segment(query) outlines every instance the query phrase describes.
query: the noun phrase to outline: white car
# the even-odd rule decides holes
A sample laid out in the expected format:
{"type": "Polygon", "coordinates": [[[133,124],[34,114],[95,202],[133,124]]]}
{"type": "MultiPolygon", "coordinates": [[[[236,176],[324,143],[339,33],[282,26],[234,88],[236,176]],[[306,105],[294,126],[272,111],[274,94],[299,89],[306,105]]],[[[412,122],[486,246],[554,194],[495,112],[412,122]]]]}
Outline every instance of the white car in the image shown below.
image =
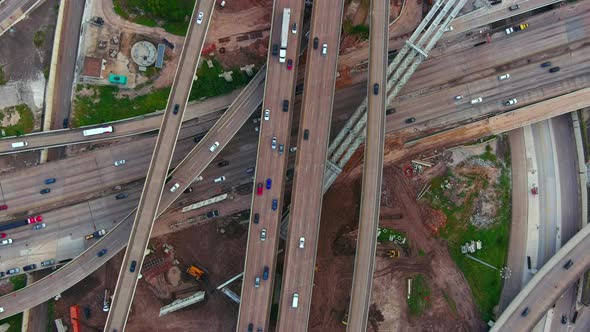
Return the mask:
{"type": "Polygon", "coordinates": [[[513,98],[513,99],[508,100],[505,102],[504,103],[505,106],[509,106],[517,104],[517,99],[513,98]]]}
{"type": "Polygon", "coordinates": [[[471,100],[471,104],[475,104],[480,103],[483,101],[482,97],[481,97],[471,100]]]}
{"type": "Polygon", "coordinates": [[[322,54],[324,56],[328,55],[327,54],[327,44],[323,44],[322,47],[321,55],[322,54]]]}
{"type": "Polygon", "coordinates": [[[170,189],[170,192],[175,192],[179,187],[180,186],[179,183],[175,183],[170,189]]]}
{"type": "Polygon", "coordinates": [[[261,231],[260,235],[260,239],[261,241],[265,241],[266,237],[266,230],[264,227],[261,231]]]}
{"type": "Polygon", "coordinates": [[[297,23],[294,23],[292,27],[292,34],[296,34],[297,32],[297,23]]]}
{"type": "Polygon", "coordinates": [[[13,240],[10,238],[6,239],[5,239],[0,242],[0,245],[8,245],[13,243],[13,240]]]}
{"type": "Polygon", "coordinates": [[[499,76],[498,77],[498,78],[500,81],[505,80],[510,78],[510,74],[507,73],[499,76]]]}
{"type": "Polygon", "coordinates": [[[213,152],[215,151],[218,146],[219,148],[220,143],[216,141],[210,148],[210,151],[213,152]]]}
{"type": "Polygon", "coordinates": [[[201,176],[199,176],[195,178],[194,181],[195,182],[204,180],[203,179],[203,177],[201,176]]]}
{"type": "Polygon", "coordinates": [[[214,179],[214,183],[218,183],[223,182],[227,179],[226,178],[225,176],[221,176],[219,177],[214,179]]]}
{"type": "Polygon", "coordinates": [[[271,149],[274,150],[276,149],[277,145],[277,138],[275,137],[273,137],[271,141],[271,149]]]}
{"type": "Polygon", "coordinates": [[[444,33],[445,32],[453,31],[454,30],[453,26],[448,26],[444,29],[444,33]]]}
{"type": "Polygon", "coordinates": [[[267,108],[264,112],[264,119],[265,121],[269,121],[270,117],[270,110],[268,109],[267,108]]]}
{"type": "Polygon", "coordinates": [[[197,24],[201,24],[203,20],[204,15],[203,12],[199,12],[198,15],[196,22],[197,24]]]}
{"type": "Polygon", "coordinates": [[[0,307],[0,313],[4,312],[4,308],[2,307],[0,307]]]}
{"type": "Polygon", "coordinates": [[[290,153],[291,151],[292,153],[297,151],[297,146],[293,146],[295,147],[290,147],[289,149],[290,153]]]}
{"type": "Polygon", "coordinates": [[[120,166],[125,164],[126,162],[126,160],[119,160],[114,162],[114,166],[120,166]]]}
{"type": "Polygon", "coordinates": [[[505,29],[506,34],[508,35],[514,32],[514,28],[510,27],[512,28],[509,28],[505,29]]]}
{"type": "Polygon", "coordinates": [[[462,95],[458,95],[454,97],[454,100],[459,100],[463,99],[463,96],[462,95]]]}
{"type": "Polygon", "coordinates": [[[299,248],[304,248],[305,240],[305,238],[304,237],[300,237],[299,244],[299,248]]]}

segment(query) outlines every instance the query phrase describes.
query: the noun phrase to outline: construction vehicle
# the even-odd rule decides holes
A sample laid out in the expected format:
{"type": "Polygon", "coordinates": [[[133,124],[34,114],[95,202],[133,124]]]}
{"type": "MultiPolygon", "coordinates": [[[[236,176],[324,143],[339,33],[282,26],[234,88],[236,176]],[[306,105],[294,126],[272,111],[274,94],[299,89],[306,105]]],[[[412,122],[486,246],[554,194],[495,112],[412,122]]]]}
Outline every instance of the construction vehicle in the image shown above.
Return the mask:
{"type": "Polygon", "coordinates": [[[528,23],[522,23],[524,24],[519,24],[509,28],[505,29],[506,34],[508,35],[514,32],[516,32],[527,29],[529,25],[528,23]]]}
{"type": "Polygon", "coordinates": [[[279,62],[283,64],[286,60],[286,52],[288,41],[289,31],[290,19],[290,15],[291,11],[290,8],[284,8],[283,13],[282,27],[281,34],[281,43],[279,53],[279,62]]]}
{"type": "Polygon", "coordinates": [[[341,321],[342,324],[346,326],[348,325],[349,314],[348,309],[347,309],[344,315],[342,320],[341,321]]]}
{"type": "Polygon", "coordinates": [[[206,274],[207,273],[203,270],[193,265],[189,265],[187,268],[186,272],[197,280],[201,280],[206,274]]]}
{"type": "Polygon", "coordinates": [[[98,238],[97,239],[105,235],[106,233],[106,229],[101,229],[103,230],[99,230],[85,236],[86,241],[87,240],[90,240],[94,238],[98,238]]]}

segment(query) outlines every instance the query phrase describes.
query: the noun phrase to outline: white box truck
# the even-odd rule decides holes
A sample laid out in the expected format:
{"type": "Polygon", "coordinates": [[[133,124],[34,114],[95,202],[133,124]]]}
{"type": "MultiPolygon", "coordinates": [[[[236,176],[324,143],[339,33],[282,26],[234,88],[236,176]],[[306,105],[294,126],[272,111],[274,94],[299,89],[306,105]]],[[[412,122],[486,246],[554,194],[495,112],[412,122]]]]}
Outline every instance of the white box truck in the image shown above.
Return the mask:
{"type": "Polygon", "coordinates": [[[282,25],[281,36],[281,45],[279,53],[279,62],[281,63],[285,63],[286,61],[286,52],[288,41],[289,32],[290,16],[290,8],[284,8],[283,13],[282,25]]]}

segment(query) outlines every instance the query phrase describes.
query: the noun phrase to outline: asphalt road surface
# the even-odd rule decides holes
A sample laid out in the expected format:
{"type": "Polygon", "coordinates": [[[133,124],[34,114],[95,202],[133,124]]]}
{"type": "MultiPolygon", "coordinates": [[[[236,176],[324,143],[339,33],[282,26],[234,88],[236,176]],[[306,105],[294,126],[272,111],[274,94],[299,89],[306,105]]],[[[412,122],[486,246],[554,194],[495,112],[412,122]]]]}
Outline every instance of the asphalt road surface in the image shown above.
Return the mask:
{"type": "Polygon", "coordinates": [[[257,225],[251,222],[248,237],[240,307],[237,326],[237,330],[246,330],[249,324],[253,324],[255,328],[262,328],[267,331],[271,308],[280,225],[283,202],[284,182],[287,168],[289,143],[291,136],[291,126],[294,110],[295,87],[303,19],[304,2],[295,0],[276,0],[274,4],[269,45],[280,44],[284,8],[290,8],[291,12],[289,26],[297,25],[296,33],[288,32],[287,61],[293,61],[293,69],[289,70],[286,63],[279,63],[278,57],[272,56],[269,50],[263,110],[269,110],[269,120],[261,120],[255,179],[255,185],[264,183],[263,195],[253,195],[251,212],[260,214],[260,221],[257,225]],[[266,267],[269,272],[269,280],[262,280],[263,271],[266,267]],[[255,288],[255,278],[260,278],[260,286],[255,288]],[[274,138],[276,142],[275,149],[271,149],[271,142],[274,138]],[[287,112],[283,111],[285,100],[288,104],[287,112]],[[266,183],[269,179],[272,183],[268,190],[266,183]],[[281,155],[279,150],[282,144],[284,151],[281,155]]]}
{"type": "Polygon", "coordinates": [[[300,130],[298,136],[293,188],[291,197],[290,220],[281,288],[277,331],[307,331],[313,288],[313,280],[323,194],[322,188],[333,106],[336,69],[338,54],[341,24],[344,1],[316,2],[313,7],[311,23],[310,44],[308,50],[301,116],[299,126],[300,130]],[[293,294],[298,293],[298,308],[292,308],[293,294]],[[325,56],[320,53],[324,44],[329,48],[325,56]],[[313,47],[315,37],[318,41],[317,48],[313,47]],[[308,132],[308,138],[304,138],[304,131],[308,132]],[[299,243],[303,239],[303,244],[299,243]]]}
{"type": "Polygon", "coordinates": [[[167,107],[155,147],[135,219],[119,275],[105,327],[105,331],[124,331],[136,288],[139,275],[150,236],[156,217],[161,196],[182,123],[182,119],[199,61],[201,50],[203,46],[215,4],[215,0],[205,0],[195,4],[191,21],[172,87],[167,107]]]}

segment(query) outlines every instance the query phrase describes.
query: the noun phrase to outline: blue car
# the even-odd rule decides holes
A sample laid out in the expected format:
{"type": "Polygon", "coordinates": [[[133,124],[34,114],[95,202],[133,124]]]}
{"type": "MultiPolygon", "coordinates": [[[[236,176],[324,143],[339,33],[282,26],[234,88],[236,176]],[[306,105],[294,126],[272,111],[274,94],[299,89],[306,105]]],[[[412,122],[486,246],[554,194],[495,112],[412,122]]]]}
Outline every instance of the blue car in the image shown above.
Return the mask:
{"type": "Polygon", "coordinates": [[[264,267],[263,276],[263,280],[268,280],[269,274],[269,270],[268,266],[266,266],[264,267]]]}
{"type": "Polygon", "coordinates": [[[107,251],[106,247],[105,249],[103,249],[97,253],[97,256],[100,257],[104,256],[107,252],[107,251]]]}
{"type": "Polygon", "coordinates": [[[272,181],[269,177],[266,181],[266,189],[271,189],[272,181]]]}
{"type": "Polygon", "coordinates": [[[278,201],[277,199],[273,199],[272,204],[272,210],[275,211],[277,210],[278,206],[278,201]]]}
{"type": "Polygon", "coordinates": [[[55,183],[56,181],[56,179],[54,178],[49,178],[44,181],[44,182],[46,185],[55,183]]]}

